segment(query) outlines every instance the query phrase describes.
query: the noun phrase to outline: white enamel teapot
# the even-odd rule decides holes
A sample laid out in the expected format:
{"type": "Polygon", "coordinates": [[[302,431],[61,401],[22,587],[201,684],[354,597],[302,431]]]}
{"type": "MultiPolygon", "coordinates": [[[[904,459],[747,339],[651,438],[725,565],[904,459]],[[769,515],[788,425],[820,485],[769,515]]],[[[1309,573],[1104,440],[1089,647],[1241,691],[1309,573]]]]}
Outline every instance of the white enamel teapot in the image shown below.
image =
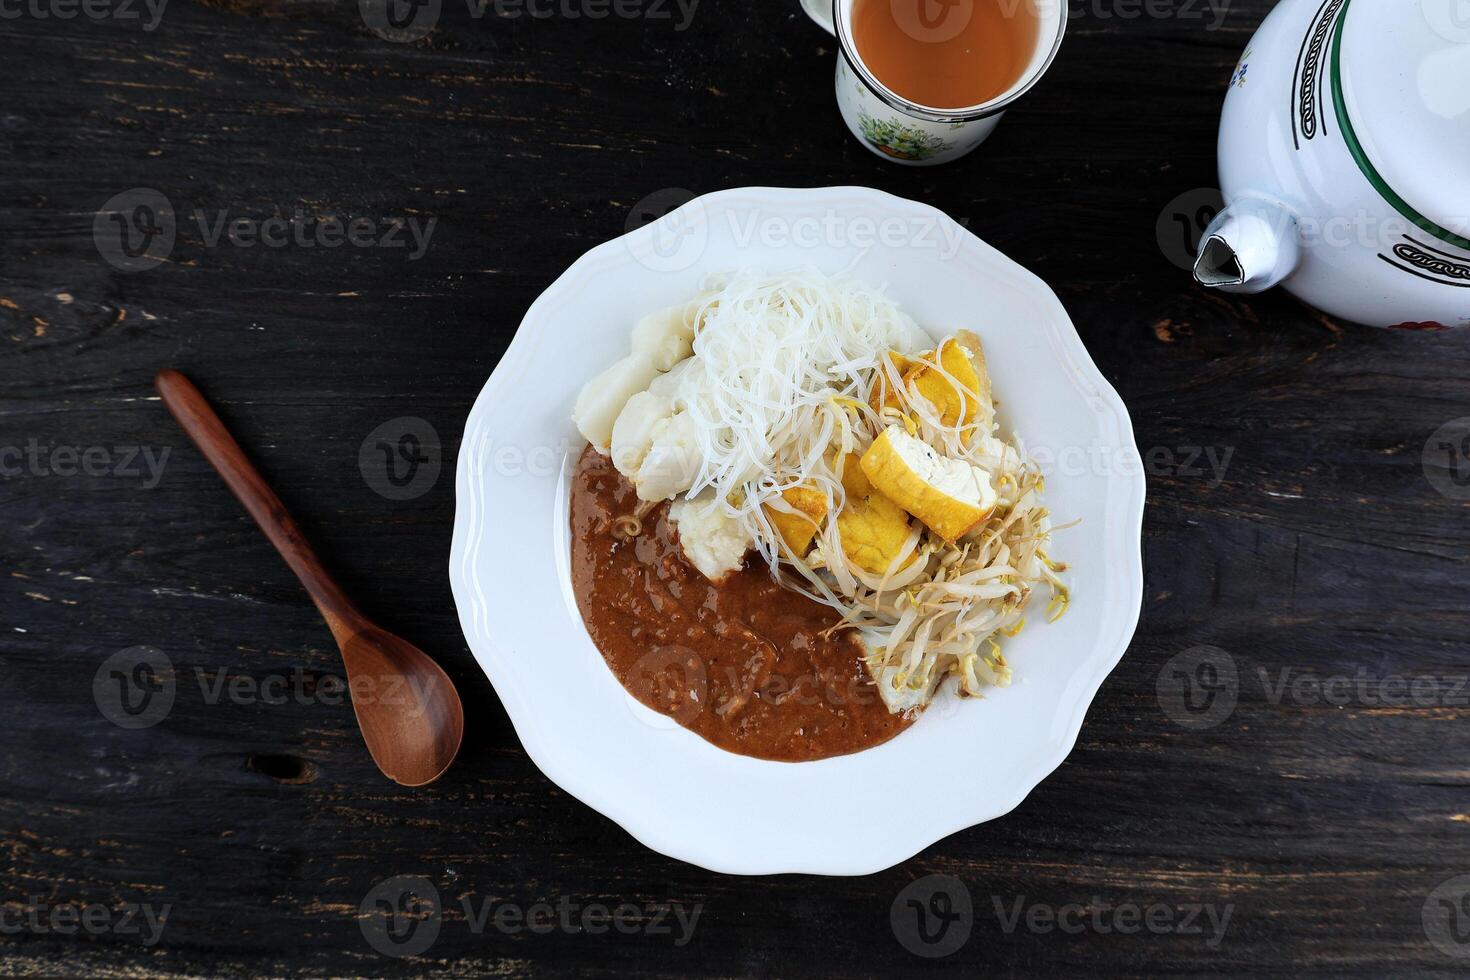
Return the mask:
{"type": "Polygon", "coordinates": [[[1335,316],[1364,324],[1428,329],[1470,325],[1470,0],[1282,0],[1261,26],[1234,70],[1224,105],[1218,147],[1219,175],[1225,206],[1203,233],[1193,274],[1200,283],[1231,292],[1258,292],[1278,283],[1302,300],[1335,316]]]}

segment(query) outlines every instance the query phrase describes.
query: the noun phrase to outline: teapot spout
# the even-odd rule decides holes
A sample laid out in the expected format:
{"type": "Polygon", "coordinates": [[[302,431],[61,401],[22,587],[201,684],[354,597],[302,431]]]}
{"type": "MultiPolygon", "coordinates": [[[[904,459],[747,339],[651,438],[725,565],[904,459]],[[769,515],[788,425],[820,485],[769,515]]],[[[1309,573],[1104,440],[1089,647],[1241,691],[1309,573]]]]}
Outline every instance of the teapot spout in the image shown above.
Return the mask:
{"type": "Polygon", "coordinates": [[[1256,293],[1274,286],[1293,272],[1300,261],[1300,245],[1296,218],[1284,206],[1258,198],[1239,198],[1216,215],[1202,236],[1193,272],[1195,279],[1203,285],[1234,293],[1256,293]]]}

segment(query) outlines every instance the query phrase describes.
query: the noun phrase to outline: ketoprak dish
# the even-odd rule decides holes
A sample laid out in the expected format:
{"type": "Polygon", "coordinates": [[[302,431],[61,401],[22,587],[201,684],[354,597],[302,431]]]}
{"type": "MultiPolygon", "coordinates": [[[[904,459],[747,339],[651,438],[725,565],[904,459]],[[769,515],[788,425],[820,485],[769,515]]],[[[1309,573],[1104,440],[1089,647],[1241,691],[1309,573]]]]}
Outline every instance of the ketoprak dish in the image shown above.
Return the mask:
{"type": "Polygon", "coordinates": [[[946,684],[965,697],[1011,683],[1003,640],[1021,631],[1032,595],[1043,586],[1049,600],[1039,618],[1054,619],[1066,609],[1068,592],[1047,549],[1052,526],[1042,499],[1043,477],[1018,447],[1000,435],[981,338],[963,329],[932,339],[874,286],[806,270],[774,276],[745,271],[711,279],[689,303],[645,317],[633,328],[630,353],[583,386],[573,419],[589,443],[577,466],[571,497],[573,586],[584,621],[612,671],[633,695],[724,749],[763,758],[798,762],[858,751],[888,740],[912,722],[946,684]]]}

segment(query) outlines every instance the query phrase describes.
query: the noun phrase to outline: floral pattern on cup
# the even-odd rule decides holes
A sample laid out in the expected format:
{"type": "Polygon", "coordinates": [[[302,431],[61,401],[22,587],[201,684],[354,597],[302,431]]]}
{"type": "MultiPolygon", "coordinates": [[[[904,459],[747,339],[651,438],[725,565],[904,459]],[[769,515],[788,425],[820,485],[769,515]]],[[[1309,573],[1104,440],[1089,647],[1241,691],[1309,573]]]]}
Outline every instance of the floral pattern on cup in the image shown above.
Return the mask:
{"type": "Polygon", "coordinates": [[[980,119],[931,121],[914,117],[894,109],[863,84],[853,71],[845,58],[838,57],[835,89],[840,113],[849,129],[865,148],[885,160],[905,166],[926,166],[948,162],[966,154],[986,138],[993,129],[1001,116],[999,112],[980,119]]]}
{"type": "Polygon", "coordinates": [[[953,148],[953,143],[895,119],[878,120],[864,111],[858,115],[861,133],[866,140],[883,153],[900,160],[921,161],[953,148]]]}

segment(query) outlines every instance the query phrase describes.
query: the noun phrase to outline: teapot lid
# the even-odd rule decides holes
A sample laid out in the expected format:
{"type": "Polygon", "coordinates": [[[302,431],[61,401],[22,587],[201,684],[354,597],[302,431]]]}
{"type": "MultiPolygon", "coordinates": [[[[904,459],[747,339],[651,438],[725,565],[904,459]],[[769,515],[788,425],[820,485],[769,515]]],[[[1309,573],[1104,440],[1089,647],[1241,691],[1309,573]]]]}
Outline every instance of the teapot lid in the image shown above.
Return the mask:
{"type": "Polygon", "coordinates": [[[1414,0],[1408,4],[1365,0],[1342,0],[1329,69],[1332,102],[1342,137],[1365,176],[1391,205],[1428,234],[1460,248],[1470,249],[1470,21],[1460,0],[1414,0]]]}

